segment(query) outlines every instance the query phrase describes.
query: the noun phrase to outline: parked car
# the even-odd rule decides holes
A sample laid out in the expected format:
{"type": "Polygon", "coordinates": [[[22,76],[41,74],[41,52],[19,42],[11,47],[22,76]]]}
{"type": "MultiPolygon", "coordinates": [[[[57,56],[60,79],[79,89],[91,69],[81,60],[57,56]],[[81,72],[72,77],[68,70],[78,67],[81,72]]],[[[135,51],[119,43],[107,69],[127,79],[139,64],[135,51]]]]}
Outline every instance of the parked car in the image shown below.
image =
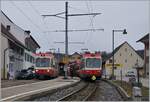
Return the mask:
{"type": "Polygon", "coordinates": [[[29,79],[33,79],[35,76],[33,72],[31,71],[33,70],[27,69],[23,69],[19,71],[17,71],[16,75],[16,79],[19,79],[17,80],[22,79],[27,79],[25,80],[29,79]]]}
{"type": "Polygon", "coordinates": [[[30,67],[27,69],[33,72],[31,73],[35,73],[35,68],[32,66],[33,67],[30,67]]]}
{"type": "Polygon", "coordinates": [[[129,71],[125,74],[127,75],[125,76],[129,78],[129,82],[134,83],[136,82],[136,75],[134,71],[129,71]]]}
{"type": "Polygon", "coordinates": [[[129,71],[126,73],[126,77],[136,77],[136,73],[135,75],[134,71],[129,71]]]}

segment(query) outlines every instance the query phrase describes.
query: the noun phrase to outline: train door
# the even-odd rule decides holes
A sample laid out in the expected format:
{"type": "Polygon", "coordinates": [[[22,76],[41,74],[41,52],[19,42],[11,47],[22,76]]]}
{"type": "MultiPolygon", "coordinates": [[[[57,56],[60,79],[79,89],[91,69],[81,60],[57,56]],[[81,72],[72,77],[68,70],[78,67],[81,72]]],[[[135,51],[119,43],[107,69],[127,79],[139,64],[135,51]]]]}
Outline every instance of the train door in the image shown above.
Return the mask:
{"type": "Polygon", "coordinates": [[[80,70],[84,70],[86,65],[84,64],[86,64],[85,61],[87,59],[81,59],[81,61],[80,70]]]}

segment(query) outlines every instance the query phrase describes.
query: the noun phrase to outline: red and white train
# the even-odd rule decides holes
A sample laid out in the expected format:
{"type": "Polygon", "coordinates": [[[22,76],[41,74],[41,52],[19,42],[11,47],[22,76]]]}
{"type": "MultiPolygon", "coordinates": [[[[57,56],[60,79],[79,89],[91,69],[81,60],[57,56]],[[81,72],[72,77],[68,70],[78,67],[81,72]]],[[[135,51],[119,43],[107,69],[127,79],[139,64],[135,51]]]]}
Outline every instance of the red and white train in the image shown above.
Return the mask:
{"type": "Polygon", "coordinates": [[[88,52],[85,52],[82,56],[80,67],[79,71],[78,69],[78,74],[81,79],[91,79],[93,80],[100,79],[102,75],[102,60],[101,56],[99,52],[92,53],[88,52]]]}
{"type": "Polygon", "coordinates": [[[38,53],[34,55],[36,56],[36,57],[35,72],[36,78],[39,78],[37,79],[42,78],[53,78],[58,76],[58,68],[56,66],[56,61],[53,54],[51,53],[38,53]]]}

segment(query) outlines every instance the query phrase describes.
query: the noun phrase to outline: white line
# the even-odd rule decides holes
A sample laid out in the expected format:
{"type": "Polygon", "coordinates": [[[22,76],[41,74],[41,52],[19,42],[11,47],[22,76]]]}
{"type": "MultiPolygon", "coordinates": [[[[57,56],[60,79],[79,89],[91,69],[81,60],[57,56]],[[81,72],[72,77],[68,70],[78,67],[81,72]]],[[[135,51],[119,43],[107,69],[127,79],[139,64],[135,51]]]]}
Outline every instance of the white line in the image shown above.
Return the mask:
{"type": "MultiPolygon", "coordinates": [[[[19,85],[10,87],[2,88],[2,90],[4,90],[14,88],[18,87],[31,85],[34,84],[41,83],[41,80],[40,82],[28,83],[23,85],[19,85]]],[[[42,82],[43,82],[43,81],[42,80],[42,82]]],[[[45,81],[44,80],[44,82],[45,82],[45,81]]]]}
{"type": "Polygon", "coordinates": [[[23,86],[26,86],[34,84],[42,83],[50,81],[55,81],[55,79],[53,80],[49,80],[37,82],[24,84],[25,85],[19,85],[10,87],[2,88],[2,90],[11,89],[11,88],[15,88],[23,86]]]}
{"type": "MultiPolygon", "coordinates": [[[[2,99],[2,101],[5,101],[9,99],[14,98],[19,96],[28,94],[36,92],[43,90],[43,91],[49,89],[51,89],[59,87],[59,86],[56,86],[56,85],[52,87],[48,87],[36,90],[32,91],[30,91],[23,93],[15,95],[5,98],[2,99]]],[[[63,85],[62,85],[61,86],[65,86],[63,85]]],[[[71,84],[70,82],[69,84],[71,84]]],[[[60,84],[59,83],[59,85],[60,85],[60,84]]],[[[65,83],[65,85],[66,85],[66,84],[65,83]]]]}

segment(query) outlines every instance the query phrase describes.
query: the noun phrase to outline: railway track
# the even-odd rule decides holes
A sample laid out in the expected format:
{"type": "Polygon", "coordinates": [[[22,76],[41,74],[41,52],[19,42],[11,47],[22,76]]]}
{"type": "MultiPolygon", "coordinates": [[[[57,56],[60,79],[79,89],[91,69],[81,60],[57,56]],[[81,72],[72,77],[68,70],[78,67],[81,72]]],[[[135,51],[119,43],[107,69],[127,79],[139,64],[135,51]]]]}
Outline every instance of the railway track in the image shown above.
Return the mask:
{"type": "Polygon", "coordinates": [[[106,82],[102,80],[98,80],[94,82],[88,82],[82,81],[77,84],[74,87],[74,85],[67,87],[66,87],[59,89],[56,90],[48,93],[44,95],[35,96],[35,97],[28,100],[33,101],[123,101],[123,100],[121,96],[114,86],[113,86],[109,83],[106,82]]]}
{"type": "Polygon", "coordinates": [[[84,101],[88,100],[89,97],[95,92],[97,88],[97,85],[98,84],[89,82],[85,84],[88,84],[84,87],[82,87],[77,90],[76,90],[69,94],[57,100],[58,101],[84,101]]]}

